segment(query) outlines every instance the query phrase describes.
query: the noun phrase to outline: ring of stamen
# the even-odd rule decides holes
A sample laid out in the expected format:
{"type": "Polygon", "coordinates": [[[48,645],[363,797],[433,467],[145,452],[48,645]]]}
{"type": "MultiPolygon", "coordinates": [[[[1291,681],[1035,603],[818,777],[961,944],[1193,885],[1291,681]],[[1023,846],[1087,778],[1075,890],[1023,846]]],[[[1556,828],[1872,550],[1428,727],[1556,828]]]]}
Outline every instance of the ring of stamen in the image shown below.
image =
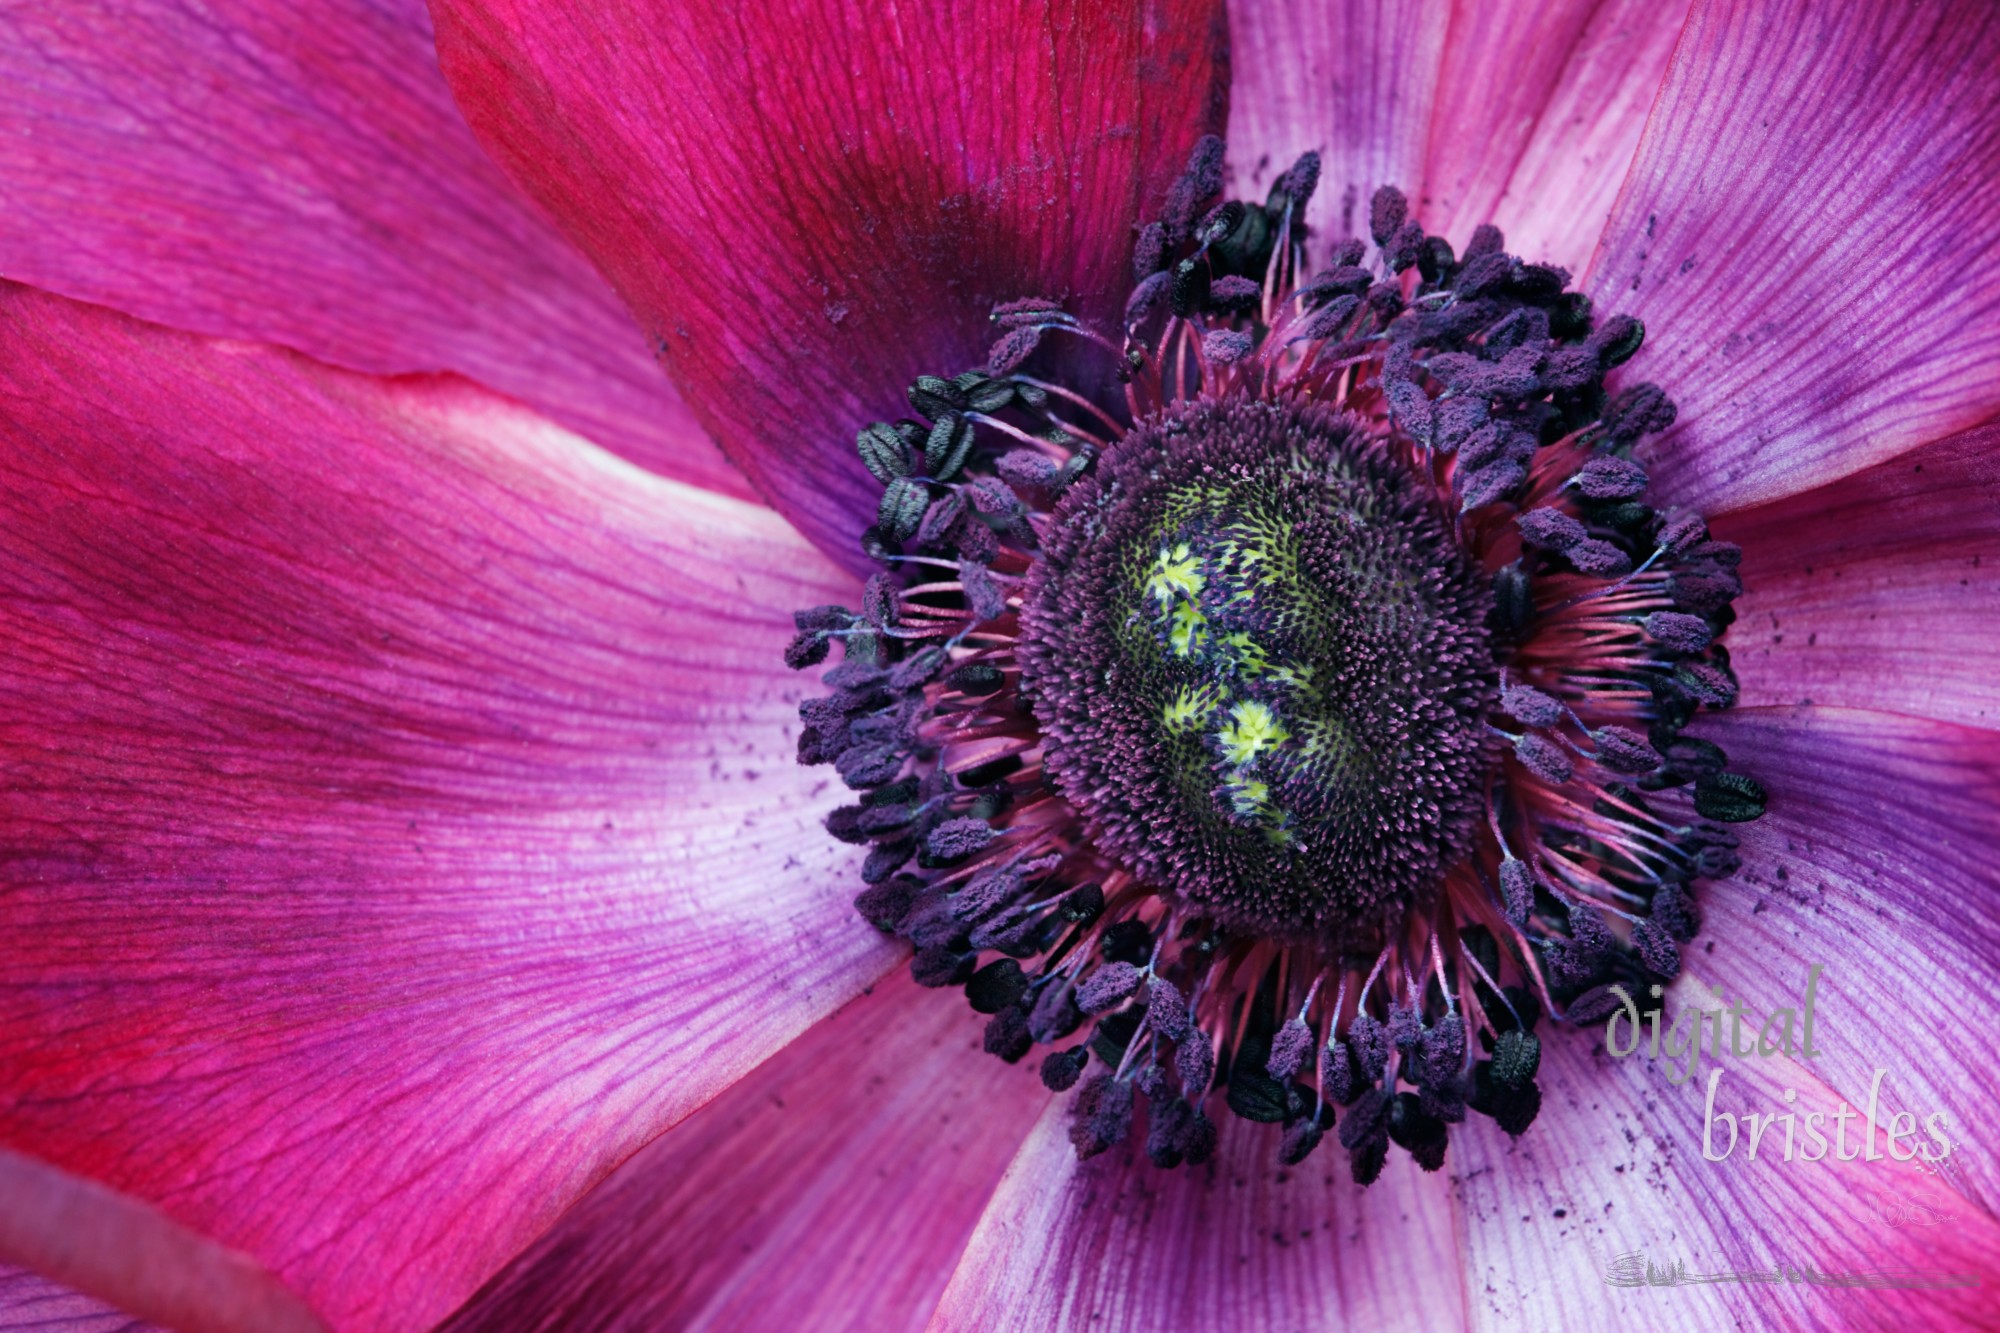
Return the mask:
{"type": "Polygon", "coordinates": [[[1474,1110],[1519,1135],[1537,1115],[1540,1018],[1586,1022],[1672,978],[1698,925],[1697,884],[1737,869],[1731,825],[1762,814],[1766,793],[1688,725],[1736,696],[1724,638],[1741,585],[1736,548],[1710,540],[1699,516],[1653,509],[1632,446],[1673,422],[1672,402],[1648,383],[1607,394],[1604,378],[1644,341],[1636,320],[1597,320],[1562,270],[1520,262],[1483,226],[1462,254],[1412,221],[1399,192],[1377,192],[1364,242],[1341,241],[1309,278],[1300,216],[1318,178],[1312,154],[1281,176],[1263,205],[1220,202],[1222,144],[1206,139],[1139,244],[1122,340],[1086,328],[1051,300],[1018,300],[993,312],[1002,333],[986,368],[911,385],[912,417],[863,429],[857,449],[885,490],[863,547],[883,565],[855,609],[801,611],[788,662],[813,668],[842,646],[824,696],[801,705],[800,760],[832,765],[859,799],[828,817],[833,836],[867,846],[859,910],[912,945],[920,983],[964,987],[996,1056],[1017,1061],[1040,1043],[1048,1086],[1074,1090],[1072,1140],[1085,1156],[1125,1138],[1143,1106],[1148,1157],[1163,1166],[1203,1160],[1215,1147],[1214,1109],[1284,1125],[1279,1157],[1298,1162],[1334,1128],[1358,1181],[1374,1180],[1393,1142],[1427,1170],[1443,1164],[1450,1127],[1474,1110]],[[1122,404],[1065,381],[1055,342],[1108,361],[1125,389],[1122,404]]]}

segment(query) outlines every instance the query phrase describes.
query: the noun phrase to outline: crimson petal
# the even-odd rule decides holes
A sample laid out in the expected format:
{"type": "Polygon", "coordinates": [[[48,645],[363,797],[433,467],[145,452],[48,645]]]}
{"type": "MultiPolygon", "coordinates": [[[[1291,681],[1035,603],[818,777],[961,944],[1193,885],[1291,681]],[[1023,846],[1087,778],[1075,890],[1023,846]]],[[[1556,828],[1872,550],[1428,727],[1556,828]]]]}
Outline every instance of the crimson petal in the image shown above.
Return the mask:
{"type": "Polygon", "coordinates": [[[1157,203],[1197,136],[1220,112],[1214,49],[1224,34],[1218,11],[1204,0],[1112,5],[1087,1],[893,9],[816,0],[757,7],[662,0],[614,6],[439,1],[439,53],[459,103],[490,150],[600,266],[655,340],[692,408],[767,498],[820,547],[861,569],[855,537],[872,518],[880,492],[855,455],[854,432],[869,420],[906,412],[904,390],[919,373],[953,374],[986,361],[993,303],[1025,296],[1066,297],[1073,311],[1112,327],[1130,279],[1132,224],[1157,203]]]}
{"type": "Polygon", "coordinates": [[[929,1316],[994,1186],[1049,1095],[1029,1070],[1006,1065],[982,1049],[981,1020],[902,972],[806,1034],[626,1164],[442,1327],[441,1331],[559,1329],[587,1326],[758,1328],[778,1322],[789,1328],[917,1328],[929,1316]]]}
{"type": "Polygon", "coordinates": [[[1800,492],[1982,422],[2000,408],[2000,270],[1982,260],[2000,246],[2000,12],[1985,0],[1919,6],[1819,0],[1702,4],[1693,11],[1602,243],[1589,287],[1601,311],[1637,314],[1647,326],[1648,346],[1628,372],[1665,384],[1680,407],[1680,424],[1654,444],[1656,477],[1668,495],[1713,514],[1800,492]]]}
{"type": "Polygon", "coordinates": [[[697,429],[609,288],[486,158],[458,115],[437,68],[428,15],[419,0],[298,4],[265,0],[134,0],[114,6],[7,6],[0,22],[0,274],[182,329],[289,345],[336,364],[375,373],[454,370],[518,398],[643,466],[730,494],[748,495],[744,480],[697,429]]]}
{"type": "Polygon", "coordinates": [[[0,918],[12,984],[0,993],[0,1084],[11,1146],[155,1204],[172,1218],[260,1261],[338,1328],[404,1327],[449,1311],[610,1168],[874,979],[895,955],[851,910],[852,856],[817,827],[838,786],[792,760],[800,680],[780,665],[791,606],[852,599],[858,590],[765,509],[651,476],[460,380],[372,380],[264,348],[208,342],[20,288],[0,295],[0,918]]]}
{"type": "Polygon", "coordinates": [[[1809,703],[1867,708],[2000,730],[2000,492],[2000,426],[1986,426],[1917,449],[1816,490],[1728,516],[1715,533],[1743,545],[1746,593],[1733,604],[1739,616],[1729,639],[1745,705],[1809,703]]]}

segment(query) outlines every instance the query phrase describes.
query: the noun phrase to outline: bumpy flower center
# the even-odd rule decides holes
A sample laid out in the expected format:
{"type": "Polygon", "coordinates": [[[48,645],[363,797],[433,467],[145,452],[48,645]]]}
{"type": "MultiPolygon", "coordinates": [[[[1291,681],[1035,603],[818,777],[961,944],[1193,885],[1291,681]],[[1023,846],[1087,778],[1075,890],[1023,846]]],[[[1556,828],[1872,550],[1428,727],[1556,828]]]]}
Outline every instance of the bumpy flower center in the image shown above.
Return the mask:
{"type": "Polygon", "coordinates": [[[1101,849],[1169,895],[1231,930],[1371,950],[1437,884],[1472,832],[1493,740],[1484,723],[1496,686],[1487,622],[1493,595],[1459,547],[1433,495],[1421,492],[1358,423],[1317,405],[1232,399],[1178,407],[1140,423],[1105,462],[1061,500],[1028,588],[1019,657],[1055,779],[1101,849]]]}
{"type": "Polygon", "coordinates": [[[1739,555],[1693,515],[1653,508],[1633,446],[1675,419],[1657,386],[1605,382],[1643,343],[1636,320],[1598,319],[1561,270],[1509,256],[1496,229],[1479,227],[1462,254],[1412,221],[1393,189],[1371,201],[1370,237],[1333,243],[1310,278],[1300,213],[1318,178],[1311,154],[1281,176],[1263,205],[1220,201],[1222,145],[1206,139],[1140,241],[1125,322],[1115,339],[1037,298],[995,309],[1001,336],[986,367],[910,385],[911,417],[867,426],[856,446],[884,493],[863,547],[882,564],[855,608],[801,611],[788,661],[803,670],[844,652],[801,711],[800,760],[832,765],[858,798],[828,817],[832,835],[868,847],[857,908],[911,946],[920,983],[964,988],[995,1055],[1014,1062],[1041,1044],[1046,1084],[1075,1091],[1072,1139],[1085,1156],[1122,1141],[1143,1115],[1147,1156],[1166,1167],[1211,1154],[1216,1110],[1284,1126],[1280,1158],[1299,1162],[1334,1128],[1357,1180],[1375,1180],[1393,1142],[1431,1171],[1443,1164],[1449,1129],[1475,1111],[1519,1135],[1537,1115],[1540,1018],[1587,1022],[1671,979],[1698,924],[1697,884],[1735,871],[1733,824],[1761,814],[1766,794],[1688,726],[1736,697],[1726,647],[1739,555]]]}

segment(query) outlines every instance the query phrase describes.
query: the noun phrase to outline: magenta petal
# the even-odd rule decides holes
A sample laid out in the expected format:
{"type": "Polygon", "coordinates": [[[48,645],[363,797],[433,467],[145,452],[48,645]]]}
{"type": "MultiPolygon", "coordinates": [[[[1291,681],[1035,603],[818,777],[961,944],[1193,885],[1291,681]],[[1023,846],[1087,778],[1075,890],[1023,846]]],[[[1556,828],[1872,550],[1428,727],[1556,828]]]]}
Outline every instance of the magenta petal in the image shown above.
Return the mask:
{"type": "Polygon", "coordinates": [[[1031,1069],[1006,1065],[982,1049],[982,1020],[946,995],[916,987],[905,971],[814,1028],[622,1167],[443,1326],[448,1330],[558,1329],[584,1326],[758,1328],[920,1328],[931,1313],[994,1187],[1049,1096],[1031,1069]]]}
{"type": "Polygon", "coordinates": [[[1930,444],[1821,488],[1729,516],[1716,533],[1743,545],[1746,593],[1734,604],[1739,617],[1729,637],[1744,704],[1812,703],[1870,708],[2000,730],[2000,530],[2000,428],[1991,425],[1930,444]]]}
{"type": "Polygon", "coordinates": [[[177,1328],[236,1333],[316,1333],[327,1326],[269,1274],[245,1256],[226,1249],[176,1223],[151,1205],[0,1147],[0,1261],[31,1265],[132,1315],[177,1328]]]}
{"type": "Polygon", "coordinates": [[[1343,1152],[1330,1140],[1299,1168],[1277,1164],[1277,1129],[1237,1119],[1219,1107],[1220,1145],[1213,1165],[1165,1172],[1149,1164],[1132,1143],[1080,1164],[1068,1137],[1068,1098],[1046,1112],[1005,1177],[966,1252],[930,1328],[941,1333],[1000,1328],[1219,1329],[1457,1328],[1466,1316],[1450,1179],[1421,1173],[1408,1159],[1394,1160],[1373,1188],[1352,1184],[1343,1152]]]}
{"type": "Polygon", "coordinates": [[[1205,0],[901,7],[894,12],[813,0],[764,7],[750,20],[732,7],[658,0],[614,6],[439,2],[440,51],[457,99],[492,152],[609,276],[661,350],[694,411],[772,503],[821,547],[860,565],[854,539],[876,510],[881,488],[863,470],[852,443],[860,425],[907,413],[906,387],[920,374],[950,375],[985,362],[995,331],[987,318],[993,303],[1028,296],[1064,297],[1079,314],[1113,328],[1129,279],[1133,224],[1154,211],[1197,137],[1219,110],[1215,50],[1225,35],[1219,10],[1205,0]]]}
{"type": "Polygon", "coordinates": [[[194,6],[172,0],[138,0],[113,6],[8,6],[0,20],[0,274],[181,328],[292,346],[333,363],[374,373],[455,370],[523,401],[645,467],[730,494],[748,495],[744,481],[695,425],[607,285],[487,160],[460,118],[438,71],[425,6],[408,0],[298,4],[240,0],[194,6]]]}
{"type": "MultiPolygon", "coordinates": [[[[1670,1085],[1665,1062],[1607,1056],[1601,1026],[1591,1033],[1563,1032],[1544,1042],[1538,1081],[1543,1089],[1542,1113],[1526,1135],[1512,1141],[1488,1122],[1452,1136],[1465,1219],[1463,1269],[1474,1289],[1472,1328],[1706,1330],[1810,1327],[1847,1330],[1988,1329],[2000,1223],[1907,1162],[1774,1161],[1765,1138],[1753,1163],[1742,1140],[1724,1161],[1704,1160],[1702,1144],[1707,1065],[1698,1084],[1670,1085]],[[1850,1275],[1909,1267],[1969,1275],[1979,1286],[1935,1290],[1758,1281],[1668,1282],[1677,1262],[1690,1274],[1793,1272],[1850,1275]],[[1611,1280],[1633,1257],[1660,1270],[1661,1284],[1621,1285],[1611,1280]]],[[[1797,1107],[1834,1113],[1841,1097],[1815,1080],[1816,1069],[1778,1057],[1724,1061],[1716,1108],[1732,1115],[1782,1113],[1784,1088],[1797,1091],[1797,1107]]],[[[1698,966],[1666,996],[1669,1014],[1700,999],[1698,966]]],[[[1727,1125],[1718,1125],[1716,1149],[1727,1141],[1727,1125]]],[[[1913,1050],[1901,1069],[1922,1058],[1913,1050]]]]}
{"type": "Polygon", "coordinates": [[[1604,237],[1590,285],[1601,312],[1628,312],[1644,319],[1648,345],[1626,373],[1662,383],[1680,406],[1680,424],[1652,446],[1656,478],[1675,499],[1715,514],[1797,493],[1981,422],[2000,408],[2000,269],[1982,259],[2000,246],[2000,13],[1986,0],[1924,6],[1788,0],[1764,5],[1699,5],[1689,23],[1604,237]]]}
{"type": "Polygon", "coordinates": [[[1322,154],[1322,177],[1306,218],[1321,236],[1366,235],[1368,199],[1379,185],[1394,185],[1416,199],[1421,191],[1427,142],[1450,8],[1413,0],[1336,0],[1330,3],[1288,3],[1283,0],[1232,0],[1229,11],[1231,37],[1230,158],[1239,190],[1260,192],[1305,150],[1322,154]]]}
{"type": "MultiPolygon", "coordinates": [[[[1704,892],[1705,933],[1717,943],[1693,956],[1701,974],[1735,994],[1797,993],[1811,964],[1822,964],[1823,1049],[1813,1072],[1850,1098],[1865,1097],[1873,1068],[1886,1066],[1896,1109],[1943,1111],[1967,1135],[1978,1135],[2000,1115],[2000,1080],[1994,1073],[1987,1022],[2000,1009],[2000,814],[2000,733],[1854,709],[1739,709],[1702,729],[1772,793],[1770,813],[1743,831],[1743,870],[1704,892]]],[[[1967,1152],[1960,1177],[1989,1209],[2000,1204],[2000,1171],[1989,1154],[1967,1152]]]]}
{"type": "Polygon", "coordinates": [[[1490,221],[1502,227],[1510,249],[1533,261],[1553,262],[1580,274],[1588,263],[1631,161],[1688,10],[1687,0],[1521,0],[1459,6],[1454,13],[1432,124],[1425,177],[1424,221],[1462,244],[1477,224],[1490,221]]]}
{"type": "Polygon", "coordinates": [[[839,786],[793,762],[799,679],[780,665],[791,607],[853,598],[859,590],[765,509],[645,474],[489,394],[454,380],[372,380],[259,347],[208,342],[20,288],[0,295],[0,915],[12,984],[0,992],[0,1069],[9,1144],[131,1194],[265,1265],[340,1328],[415,1325],[449,1311],[611,1167],[858,991],[895,958],[848,904],[852,856],[817,827],[839,786]]]}

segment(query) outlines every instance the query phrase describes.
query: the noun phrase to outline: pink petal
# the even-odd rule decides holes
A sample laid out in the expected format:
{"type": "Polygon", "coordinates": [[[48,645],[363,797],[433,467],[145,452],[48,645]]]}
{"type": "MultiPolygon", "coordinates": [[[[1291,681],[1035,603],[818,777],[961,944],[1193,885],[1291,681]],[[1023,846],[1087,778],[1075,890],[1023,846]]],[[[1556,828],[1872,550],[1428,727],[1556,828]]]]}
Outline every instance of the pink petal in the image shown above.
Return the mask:
{"type": "MultiPolygon", "coordinates": [[[[1702,1157],[1707,1065],[1696,1082],[1669,1084],[1666,1060],[1608,1057],[1600,1027],[1595,1032],[1561,1032],[1542,1044],[1542,1113],[1526,1135],[1512,1141],[1488,1122],[1454,1138],[1465,1217],[1465,1275],[1475,1294],[1473,1328],[1707,1330],[1724,1328],[1967,1329],[1990,1327],[1990,1295],[2000,1223],[1912,1164],[1887,1161],[1786,1161],[1767,1150],[1783,1136],[1762,1139],[1757,1161],[1747,1160],[1746,1130],[1728,1159],[1710,1162],[1702,1157]],[[1690,1275],[1809,1270],[1834,1276],[1913,1268],[1970,1275],[1984,1287],[1922,1290],[1743,1281],[1666,1284],[1676,1262],[1690,1275]],[[1661,1269],[1662,1285],[1624,1286],[1610,1280],[1621,1257],[1635,1255],[1661,1269]],[[1901,1225],[1913,1204],[1935,1211],[1917,1218],[1949,1217],[1949,1225],[1901,1225]]],[[[1841,1099],[1814,1079],[1814,1069],[1776,1057],[1723,1060],[1715,1107],[1732,1115],[1782,1113],[1784,1088],[1797,1090],[1796,1114],[1837,1111],[1841,1099]]],[[[1691,975],[1666,996],[1667,1019],[1702,997],[1691,975]]],[[[1726,1122],[1715,1127],[1717,1151],[1728,1141],[1726,1122]]],[[[1795,1147],[1810,1146],[1797,1129],[1795,1147]]]]}
{"type": "Polygon", "coordinates": [[[132,1315],[181,1328],[227,1333],[310,1333],[327,1327],[289,1291],[245,1256],[226,1249],[176,1223],[151,1205],[0,1147],[0,1259],[28,1265],[111,1302],[132,1315]]]}
{"type": "MultiPolygon", "coordinates": [[[[1970,1134],[1983,1132],[2000,1111],[1986,1019],[2000,1010],[2000,873],[1992,850],[2000,841],[2000,733],[1855,709],[1738,709],[1703,730],[1773,793],[1769,814],[1743,830],[1743,868],[1734,879],[1704,891],[1705,943],[1694,946],[1702,973],[1736,995],[1798,994],[1810,965],[1824,965],[1819,1002],[1824,1038],[1813,1072],[1850,1098],[1866,1095],[1873,1067],[1887,1067],[1896,1109],[1949,1112],[1952,1124],[1970,1134]]],[[[2000,1173],[1988,1153],[1966,1153],[1961,1177],[1989,1209],[2000,1203],[2000,1173]]]]}
{"type": "Polygon", "coordinates": [[[752,22],[728,6],[660,1],[612,6],[438,3],[443,67],[477,134],[608,275],[659,347],[693,409],[765,496],[822,548],[858,564],[855,540],[881,495],[854,453],[857,427],[907,412],[905,389],[921,373],[950,375],[986,361],[993,303],[1025,296],[1066,297],[1074,311],[1110,326],[1128,284],[1133,222],[1149,216],[1219,104],[1213,51],[1224,35],[1219,12],[1203,0],[1164,0],[1144,6],[1091,3],[881,7],[808,0],[760,10],[752,22]]]}
{"type": "Polygon", "coordinates": [[[1394,185],[1415,199],[1424,187],[1424,160],[1449,19],[1444,8],[1414,0],[1335,0],[1331,3],[1288,3],[1283,0],[1231,0],[1230,158],[1240,192],[1260,193],[1305,150],[1322,153],[1322,175],[1306,220],[1322,236],[1366,236],[1369,198],[1378,186],[1394,185]]]}
{"type": "Polygon", "coordinates": [[[455,370],[523,401],[646,467],[731,494],[750,493],[674,395],[641,336],[602,279],[508,183],[467,132],[438,71],[425,6],[412,0],[301,5],[240,0],[194,6],[179,0],[135,0],[115,6],[9,6],[0,19],[0,274],[181,328],[292,346],[333,363],[374,373],[455,370]]]}
{"type": "Polygon", "coordinates": [[[1050,1106],[1002,1182],[968,1247],[931,1327],[940,1331],[1007,1329],[1454,1328],[1463,1325],[1466,1294],[1461,1285],[1451,1181],[1445,1175],[1424,1175],[1407,1158],[1393,1160],[1377,1184],[1365,1191],[1352,1183],[1344,1153],[1330,1140],[1300,1167],[1283,1169],[1276,1160],[1278,1133],[1221,1112],[1221,1143],[1213,1163],[1161,1172],[1131,1144],[1080,1164],[1067,1137],[1068,1098],[1050,1106]]]}
{"type": "Polygon", "coordinates": [[[1744,546],[1745,592],[1729,640],[1745,704],[1812,703],[1862,707],[2000,730],[2000,514],[2000,427],[1987,426],[1927,445],[1821,488],[1729,516],[1716,532],[1744,546]]]}
{"type": "Polygon", "coordinates": [[[33,982],[0,991],[0,1075],[13,1147],[156,1204],[175,1220],[256,1257],[339,1328],[410,1327],[449,1311],[611,1167],[868,984],[895,956],[848,906],[851,858],[816,826],[838,785],[792,761],[798,679],[778,665],[791,607],[852,598],[857,590],[766,510],[642,473],[487,393],[453,380],[372,380],[261,347],[208,342],[21,289],[0,294],[0,827],[9,976],[33,982]]]}
{"type": "Polygon", "coordinates": [[[1687,12],[1688,0],[1520,0],[1516,3],[1460,5],[1454,12],[1431,129],[1425,179],[1424,222],[1462,243],[1481,221],[1501,225],[1510,249],[1533,261],[1553,262],[1579,274],[1586,267],[1633,156],[1687,12]]]}
{"type": "Polygon", "coordinates": [[[982,1050],[982,1024],[957,995],[920,989],[902,971],[806,1034],[622,1167],[443,1326],[447,1329],[562,1329],[583,1326],[758,1328],[779,1320],[788,1328],[922,1329],[1004,1169],[1049,1097],[1032,1068],[1007,1065],[982,1050]]]}
{"type": "Polygon", "coordinates": [[[1676,499],[1716,514],[1801,492],[1981,422],[2000,408],[2000,271],[1979,259],[2000,245],[2000,10],[1981,0],[1925,7],[1788,0],[1762,5],[1702,4],[1692,15],[1600,249],[1590,285],[1601,311],[1637,314],[1648,327],[1647,347],[1626,373],[1661,383],[1680,404],[1680,424],[1653,445],[1657,478],[1676,499]]]}

